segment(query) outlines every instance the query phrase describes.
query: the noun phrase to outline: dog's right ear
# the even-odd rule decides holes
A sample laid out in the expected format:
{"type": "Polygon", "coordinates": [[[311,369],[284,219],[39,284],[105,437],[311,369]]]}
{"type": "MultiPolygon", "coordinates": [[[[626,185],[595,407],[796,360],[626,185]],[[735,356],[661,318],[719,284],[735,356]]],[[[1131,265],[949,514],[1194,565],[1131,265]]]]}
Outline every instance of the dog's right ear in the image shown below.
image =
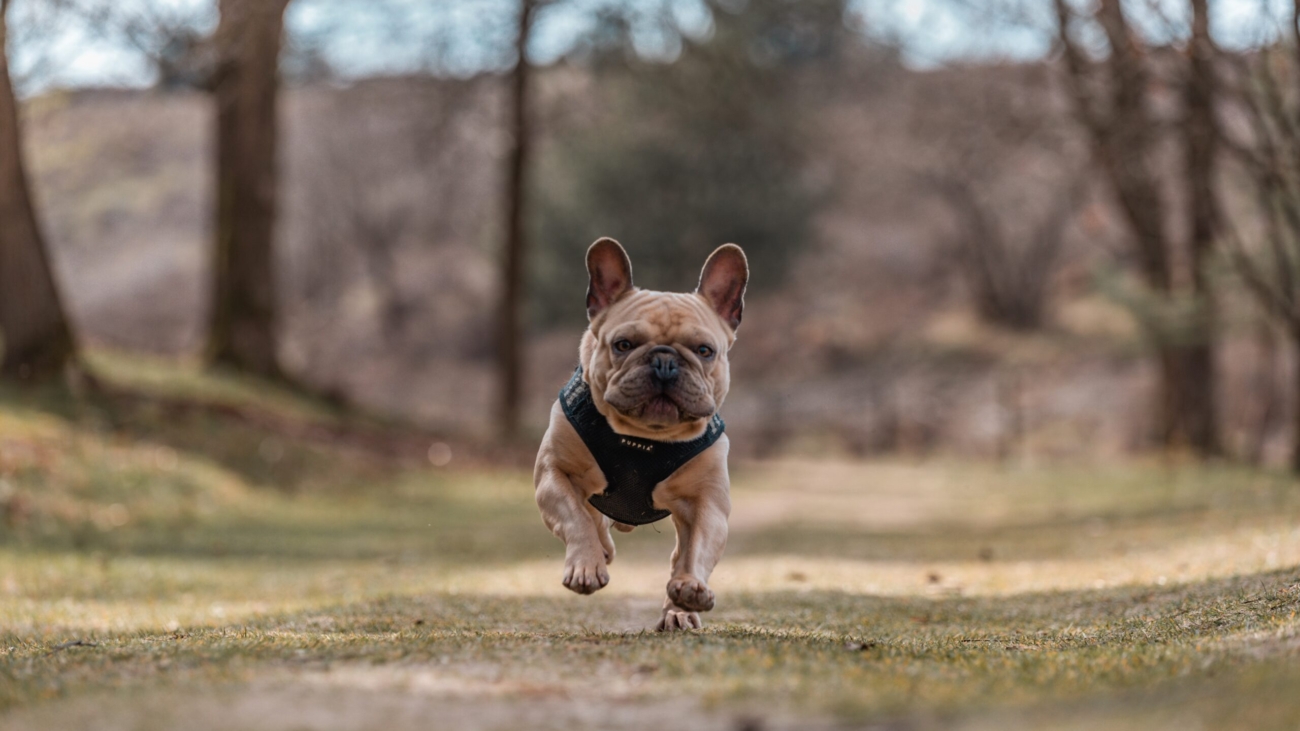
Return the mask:
{"type": "Polygon", "coordinates": [[[589,319],[593,319],[601,312],[617,301],[633,288],[631,262],[626,252],[618,242],[610,238],[600,238],[588,250],[586,260],[589,277],[589,285],[586,302],[589,319]]]}

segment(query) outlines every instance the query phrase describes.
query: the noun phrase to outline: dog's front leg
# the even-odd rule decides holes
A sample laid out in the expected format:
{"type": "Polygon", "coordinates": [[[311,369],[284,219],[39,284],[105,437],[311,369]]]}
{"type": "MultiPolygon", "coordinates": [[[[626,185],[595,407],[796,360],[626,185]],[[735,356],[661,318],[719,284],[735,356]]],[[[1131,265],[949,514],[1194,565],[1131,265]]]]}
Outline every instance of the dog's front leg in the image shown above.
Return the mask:
{"type": "Polygon", "coordinates": [[[587,504],[566,474],[555,468],[539,470],[535,496],[546,526],[565,543],[566,551],[563,585],[579,594],[590,594],[606,586],[610,580],[606,564],[613,558],[613,545],[601,517],[587,504]]]}
{"type": "Polygon", "coordinates": [[[725,482],[705,489],[695,496],[678,500],[671,511],[677,535],[677,543],[672,556],[672,576],[667,585],[667,596],[662,617],[657,627],[660,631],[702,627],[699,612],[712,610],[714,603],[714,594],[708,586],[707,581],[721,557],[727,540],[730,502],[727,486],[725,482]]]}

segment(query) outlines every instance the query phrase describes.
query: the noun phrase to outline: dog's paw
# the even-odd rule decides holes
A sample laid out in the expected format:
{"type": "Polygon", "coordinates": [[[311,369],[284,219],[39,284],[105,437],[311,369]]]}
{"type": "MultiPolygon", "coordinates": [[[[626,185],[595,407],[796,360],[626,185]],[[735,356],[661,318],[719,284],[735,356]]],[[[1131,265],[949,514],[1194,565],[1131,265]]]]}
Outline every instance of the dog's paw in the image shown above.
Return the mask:
{"type": "Polygon", "coordinates": [[[667,586],[667,594],[670,601],[678,607],[694,612],[710,611],[713,607],[715,599],[714,593],[701,581],[690,575],[671,579],[667,586]]]}
{"type": "Polygon", "coordinates": [[[603,554],[597,553],[594,557],[574,556],[566,559],[563,581],[564,586],[579,594],[591,594],[607,585],[609,581],[609,576],[604,559],[603,554]]]}
{"type": "Polygon", "coordinates": [[[665,606],[662,617],[656,626],[656,630],[661,632],[694,629],[702,629],[702,622],[697,612],[685,610],[679,607],[670,604],[665,606]]]}

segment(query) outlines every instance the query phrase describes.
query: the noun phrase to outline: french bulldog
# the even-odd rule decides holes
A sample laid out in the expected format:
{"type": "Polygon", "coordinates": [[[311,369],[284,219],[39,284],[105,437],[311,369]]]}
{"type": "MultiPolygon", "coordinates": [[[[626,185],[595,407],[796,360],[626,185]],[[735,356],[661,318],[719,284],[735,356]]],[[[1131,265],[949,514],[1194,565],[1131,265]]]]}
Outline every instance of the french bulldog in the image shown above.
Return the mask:
{"type": "Polygon", "coordinates": [[[535,464],[535,497],[545,524],[566,546],[562,584],[578,594],[590,594],[609,584],[608,567],[616,555],[610,527],[626,532],[639,524],[670,516],[677,535],[658,631],[702,628],[700,613],[713,609],[715,597],[707,582],[723,552],[727,540],[730,505],[727,458],[730,445],[717,412],[728,392],[730,381],[728,358],[742,317],[749,265],[741,248],[729,243],[709,255],[694,293],[671,293],[638,289],[633,283],[631,261],[621,244],[604,237],[589,247],[586,259],[589,281],[586,303],[590,325],[581,340],[578,370],[553,407],[535,464]]]}

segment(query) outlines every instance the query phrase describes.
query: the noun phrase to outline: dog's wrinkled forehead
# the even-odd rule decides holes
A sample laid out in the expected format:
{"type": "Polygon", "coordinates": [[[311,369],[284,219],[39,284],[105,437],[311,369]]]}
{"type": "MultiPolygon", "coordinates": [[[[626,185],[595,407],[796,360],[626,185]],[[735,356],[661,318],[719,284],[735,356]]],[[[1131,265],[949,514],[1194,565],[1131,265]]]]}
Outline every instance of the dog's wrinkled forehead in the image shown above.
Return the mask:
{"type": "Polygon", "coordinates": [[[724,352],[730,345],[735,336],[704,299],[693,293],[676,293],[636,290],[609,308],[598,321],[593,323],[593,329],[601,339],[636,337],[642,340],[668,344],[674,343],[697,344],[703,341],[724,352]]]}

